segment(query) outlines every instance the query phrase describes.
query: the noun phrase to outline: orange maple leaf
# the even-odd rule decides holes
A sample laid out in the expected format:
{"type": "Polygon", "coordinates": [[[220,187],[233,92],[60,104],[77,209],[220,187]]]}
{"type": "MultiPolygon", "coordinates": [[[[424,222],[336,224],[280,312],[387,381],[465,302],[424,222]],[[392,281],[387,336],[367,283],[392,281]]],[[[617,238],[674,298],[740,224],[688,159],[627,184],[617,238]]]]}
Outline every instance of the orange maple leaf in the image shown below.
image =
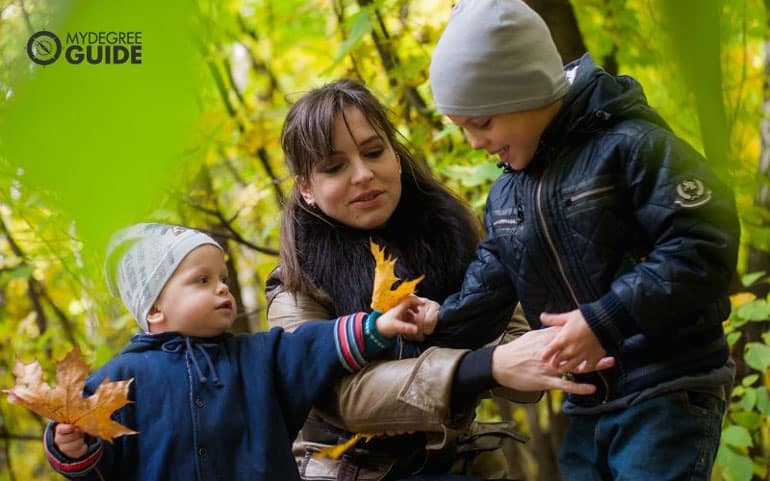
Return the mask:
{"type": "Polygon", "coordinates": [[[424,275],[412,280],[403,280],[396,289],[391,289],[394,283],[400,280],[394,273],[395,265],[397,259],[392,259],[384,254],[384,249],[370,239],[370,248],[376,262],[371,308],[375,310],[383,313],[395,306],[405,297],[414,293],[416,285],[424,279],[424,275]]]}
{"type": "Polygon", "coordinates": [[[38,361],[26,365],[17,359],[13,372],[16,377],[16,385],[11,389],[2,390],[9,395],[9,401],[60,423],[76,425],[83,432],[111,442],[113,438],[137,433],[125,426],[110,419],[111,413],[130,402],[127,397],[129,387],[134,378],[123,381],[111,382],[105,378],[91,397],[83,398],[83,391],[89,368],[82,359],[79,349],[75,348],[66,355],[57,365],[56,376],[56,388],[51,388],[43,379],[43,371],[38,361]]]}

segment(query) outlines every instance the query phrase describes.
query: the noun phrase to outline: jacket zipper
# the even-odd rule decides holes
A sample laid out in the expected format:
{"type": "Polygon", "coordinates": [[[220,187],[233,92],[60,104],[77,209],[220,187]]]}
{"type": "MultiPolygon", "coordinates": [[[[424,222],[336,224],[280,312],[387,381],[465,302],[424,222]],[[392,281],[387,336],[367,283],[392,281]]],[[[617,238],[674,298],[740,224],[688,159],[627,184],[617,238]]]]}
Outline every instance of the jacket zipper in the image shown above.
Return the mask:
{"type": "Polygon", "coordinates": [[[612,185],[603,187],[595,188],[570,197],[569,200],[571,204],[583,198],[601,193],[612,190],[616,187],[612,185]]]}
{"type": "MultiPolygon", "coordinates": [[[[556,262],[560,273],[564,282],[568,289],[576,308],[579,308],[579,302],[572,286],[569,281],[558,253],[552,238],[543,214],[542,199],[542,190],[543,182],[542,177],[538,179],[537,194],[537,201],[536,203],[538,216],[544,232],[547,243],[556,262]]],[[[605,388],[605,394],[602,403],[606,403],[609,396],[609,383],[600,371],[596,371],[605,388]]],[[[595,189],[578,195],[570,199],[583,197],[601,191],[609,190],[615,186],[609,186],[595,189]]]]}
{"type": "Polygon", "coordinates": [[[560,273],[564,282],[568,289],[576,307],[578,307],[579,303],[576,295],[566,275],[566,273],[551,236],[543,214],[542,203],[542,187],[543,183],[542,178],[538,180],[537,195],[537,206],[538,216],[542,225],[548,245],[556,261],[560,273]]]}

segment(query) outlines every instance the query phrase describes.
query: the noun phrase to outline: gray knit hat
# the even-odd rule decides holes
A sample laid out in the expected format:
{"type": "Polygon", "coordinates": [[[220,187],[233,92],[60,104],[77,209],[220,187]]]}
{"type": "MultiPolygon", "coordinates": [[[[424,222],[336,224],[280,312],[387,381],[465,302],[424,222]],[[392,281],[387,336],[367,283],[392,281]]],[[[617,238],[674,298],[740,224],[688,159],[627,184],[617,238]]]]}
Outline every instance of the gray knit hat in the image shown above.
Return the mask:
{"type": "Polygon", "coordinates": [[[443,114],[469,116],[489,115],[534,109],[544,106],[564,96],[570,87],[564,75],[562,61],[546,25],[542,18],[521,0],[459,0],[452,12],[445,29],[434,50],[430,66],[430,82],[437,109],[443,114]]]}
{"type": "Polygon", "coordinates": [[[143,223],[131,226],[114,234],[108,245],[105,266],[105,276],[110,289],[114,295],[119,295],[130,312],[144,331],[148,332],[147,315],[167,282],[186,255],[198,246],[210,244],[223,249],[214,239],[204,233],[184,227],[164,224],[143,223]]]}

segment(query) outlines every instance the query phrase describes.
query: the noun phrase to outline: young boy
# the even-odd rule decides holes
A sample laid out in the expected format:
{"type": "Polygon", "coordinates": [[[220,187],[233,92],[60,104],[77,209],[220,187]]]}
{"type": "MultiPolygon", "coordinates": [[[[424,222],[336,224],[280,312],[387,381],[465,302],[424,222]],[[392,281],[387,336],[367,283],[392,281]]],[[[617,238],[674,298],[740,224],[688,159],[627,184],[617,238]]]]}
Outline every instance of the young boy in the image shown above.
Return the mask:
{"type": "Polygon", "coordinates": [[[558,460],[565,480],[643,479],[648,480],[708,480],[717,447],[726,394],[734,374],[721,324],[731,311],[726,290],[736,264],[739,230],[732,193],[709,170],[700,154],[672,133],[665,121],[648,105],[640,85],[630,77],[608,75],[586,55],[564,68],[544,21],[521,0],[459,0],[433,53],[429,75],[437,109],[466,131],[472,146],[499,155],[504,171],[489,192],[485,215],[488,238],[480,245],[460,292],[448,298],[441,309],[434,344],[457,338],[481,344],[500,334],[517,300],[531,325],[564,326],[542,356],[561,371],[598,386],[595,393],[587,396],[569,395],[564,406],[571,423],[558,460]],[[614,357],[617,365],[610,370],[587,374],[607,354],[614,357]]]}
{"type": "Polygon", "coordinates": [[[370,357],[382,350],[396,334],[416,334],[417,325],[403,322],[422,301],[412,296],[383,315],[359,313],[338,318],[334,323],[317,322],[289,334],[277,328],[269,332],[239,337],[225,333],[234,321],[236,304],[227,284],[227,270],[222,249],[210,236],[188,228],[157,224],[138,224],[116,234],[108,250],[107,278],[145,333],[134,336],[127,348],[88,379],[86,390],[91,394],[103,379],[118,380],[134,378],[128,398],[135,402],[117,411],[112,419],[139,432],[135,435],[116,438],[112,443],[86,437],[72,426],[50,423],[44,437],[45,451],[54,469],[67,477],[88,480],[266,480],[300,480],[290,448],[312,405],[337,376],[360,369],[370,357]]]}

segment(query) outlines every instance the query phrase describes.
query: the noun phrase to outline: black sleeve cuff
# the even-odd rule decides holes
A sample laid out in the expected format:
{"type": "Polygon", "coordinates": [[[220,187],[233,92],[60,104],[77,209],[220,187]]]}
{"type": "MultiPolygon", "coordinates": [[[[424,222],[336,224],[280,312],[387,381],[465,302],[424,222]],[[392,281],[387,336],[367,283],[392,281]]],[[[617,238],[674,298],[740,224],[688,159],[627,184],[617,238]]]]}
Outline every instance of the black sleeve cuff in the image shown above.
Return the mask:
{"type": "Polygon", "coordinates": [[[451,404],[453,413],[466,409],[476,402],[481,394],[498,385],[492,377],[492,354],[495,346],[487,346],[468,353],[461,359],[453,380],[451,394],[451,404]]]}

